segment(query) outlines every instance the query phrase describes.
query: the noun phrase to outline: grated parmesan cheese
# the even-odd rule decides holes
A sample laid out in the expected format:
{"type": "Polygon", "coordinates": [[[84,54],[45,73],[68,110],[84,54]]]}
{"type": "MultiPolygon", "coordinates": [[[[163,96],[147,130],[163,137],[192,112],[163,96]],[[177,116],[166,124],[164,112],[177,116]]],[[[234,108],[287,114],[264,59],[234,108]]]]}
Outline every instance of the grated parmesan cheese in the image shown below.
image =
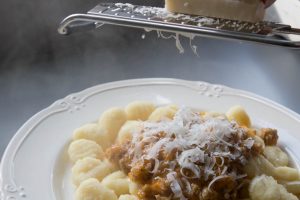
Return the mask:
{"type": "MultiPolygon", "coordinates": [[[[172,194],[172,198],[184,200],[189,199],[190,195],[194,195],[192,187],[195,181],[204,184],[210,190],[215,183],[227,179],[224,177],[230,177],[239,184],[242,179],[246,176],[244,172],[238,169],[247,163],[247,156],[251,155],[251,150],[254,144],[254,139],[248,137],[245,130],[237,125],[234,121],[229,121],[223,116],[214,117],[210,116],[202,116],[197,112],[187,107],[182,107],[176,113],[172,121],[163,120],[159,122],[142,122],[142,131],[133,133],[133,137],[131,142],[127,144],[128,150],[126,156],[131,159],[130,167],[134,167],[139,166],[148,170],[148,176],[154,179],[158,176],[166,179],[172,194]]],[[[226,192],[226,196],[230,195],[226,192]]]]}

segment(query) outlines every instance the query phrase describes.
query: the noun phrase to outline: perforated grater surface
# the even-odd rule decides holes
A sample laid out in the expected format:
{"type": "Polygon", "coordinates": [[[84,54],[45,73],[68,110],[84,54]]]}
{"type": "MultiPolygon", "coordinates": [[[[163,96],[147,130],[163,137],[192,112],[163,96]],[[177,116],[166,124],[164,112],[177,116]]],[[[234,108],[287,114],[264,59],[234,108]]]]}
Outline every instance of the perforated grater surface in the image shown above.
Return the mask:
{"type": "Polygon", "coordinates": [[[291,39],[290,35],[298,35],[300,39],[300,29],[293,28],[289,25],[280,24],[272,22],[263,22],[255,23],[245,22],[200,16],[194,16],[183,14],[175,14],[168,12],[163,8],[133,5],[129,4],[115,3],[101,3],[95,7],[86,14],[74,14],[69,16],[62,21],[58,29],[58,33],[66,35],[78,31],[97,28],[103,24],[110,24],[122,26],[126,26],[138,28],[142,28],[148,30],[157,30],[159,31],[188,33],[198,35],[210,37],[245,40],[276,45],[300,48],[300,40],[291,39]]]}

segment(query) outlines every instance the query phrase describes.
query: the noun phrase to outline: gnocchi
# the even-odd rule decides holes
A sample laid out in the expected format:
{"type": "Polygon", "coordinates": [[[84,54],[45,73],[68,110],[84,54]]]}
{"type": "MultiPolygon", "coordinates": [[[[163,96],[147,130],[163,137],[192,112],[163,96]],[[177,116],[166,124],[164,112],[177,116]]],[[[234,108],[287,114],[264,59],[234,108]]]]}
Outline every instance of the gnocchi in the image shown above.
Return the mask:
{"type": "Polygon", "coordinates": [[[278,184],[274,178],[270,176],[262,175],[254,178],[251,182],[249,189],[251,200],[298,200],[298,198],[294,195],[293,194],[288,192],[282,185],[278,184]]]}
{"type": "Polygon", "coordinates": [[[202,115],[204,117],[217,117],[224,116],[224,114],[217,112],[212,111],[208,112],[204,112],[199,114],[202,115]]]}
{"type": "Polygon", "coordinates": [[[287,181],[281,182],[283,186],[287,189],[288,192],[299,195],[300,193],[300,181],[298,180],[299,181],[295,181],[285,182],[287,181]]]}
{"type": "Polygon", "coordinates": [[[108,132],[105,128],[101,126],[97,123],[91,123],[84,125],[74,131],[73,136],[73,140],[85,139],[89,140],[94,141],[101,146],[103,150],[104,150],[110,146],[111,146],[112,142],[111,144],[109,137],[108,132]]]}
{"type": "Polygon", "coordinates": [[[297,169],[285,166],[281,166],[283,167],[276,167],[274,170],[274,177],[280,180],[284,180],[291,181],[300,180],[299,177],[299,173],[297,169]]]}
{"type": "Polygon", "coordinates": [[[299,178],[299,174],[298,170],[293,168],[284,166],[285,167],[274,167],[274,165],[268,160],[264,157],[260,155],[256,157],[251,159],[247,165],[245,166],[245,170],[248,175],[248,176],[253,177],[258,176],[263,174],[274,177],[280,180],[292,181],[296,180],[300,180],[299,178]]]}
{"type": "Polygon", "coordinates": [[[117,138],[117,142],[120,143],[124,143],[126,141],[131,140],[132,136],[133,133],[141,130],[142,129],[141,124],[139,121],[133,121],[129,120],[122,126],[118,134],[117,138]]]}
{"type": "Polygon", "coordinates": [[[121,195],[119,198],[119,200],[138,200],[138,198],[137,197],[133,195],[127,195],[129,194],[125,195],[121,195]]]}
{"type": "Polygon", "coordinates": [[[123,124],[126,122],[127,118],[126,114],[124,110],[124,109],[115,107],[117,108],[112,108],[108,110],[103,113],[99,120],[99,124],[107,130],[108,132],[109,137],[112,142],[116,139],[118,133],[123,124]]]}
{"type": "Polygon", "coordinates": [[[150,121],[159,121],[169,119],[169,120],[173,119],[173,118],[175,114],[178,109],[175,105],[171,105],[167,106],[161,107],[155,109],[151,114],[148,119],[150,121]]]}
{"type": "Polygon", "coordinates": [[[121,171],[117,171],[115,172],[114,172],[105,177],[102,181],[102,184],[108,188],[109,188],[116,192],[117,196],[119,196],[123,194],[129,194],[129,181],[125,173],[121,171]]]}
{"type": "Polygon", "coordinates": [[[138,193],[139,188],[138,184],[130,180],[129,183],[129,193],[133,195],[137,195],[138,193]]]}
{"type": "Polygon", "coordinates": [[[76,162],[72,169],[72,179],[74,184],[78,186],[82,182],[87,179],[91,178],[95,178],[100,181],[106,176],[114,171],[115,167],[108,161],[107,160],[101,161],[97,159],[89,157],[86,157],[76,162]]]}
{"type": "Polygon", "coordinates": [[[81,183],[79,187],[77,189],[75,195],[75,200],[117,200],[118,198],[114,191],[109,189],[101,184],[98,180],[93,178],[89,178],[81,183]]]}
{"type": "Polygon", "coordinates": [[[144,121],[147,120],[151,113],[154,111],[155,107],[153,103],[144,101],[136,101],[131,103],[126,106],[125,111],[127,115],[128,120],[140,120],[144,121]]]}
{"type": "Polygon", "coordinates": [[[230,108],[226,113],[227,118],[231,121],[231,120],[235,120],[239,125],[249,127],[251,126],[251,122],[249,117],[247,113],[243,107],[241,106],[234,106],[230,108]]]}
{"type": "Polygon", "coordinates": [[[100,145],[93,141],[84,139],[80,139],[72,142],[69,147],[68,152],[69,156],[71,161],[75,162],[86,157],[90,157],[99,159],[103,159],[104,157],[104,153],[100,145]]]}
{"type": "Polygon", "coordinates": [[[287,166],[289,162],[289,160],[288,155],[279,148],[280,147],[274,146],[266,146],[263,153],[266,158],[276,167],[281,166],[287,166]]]}

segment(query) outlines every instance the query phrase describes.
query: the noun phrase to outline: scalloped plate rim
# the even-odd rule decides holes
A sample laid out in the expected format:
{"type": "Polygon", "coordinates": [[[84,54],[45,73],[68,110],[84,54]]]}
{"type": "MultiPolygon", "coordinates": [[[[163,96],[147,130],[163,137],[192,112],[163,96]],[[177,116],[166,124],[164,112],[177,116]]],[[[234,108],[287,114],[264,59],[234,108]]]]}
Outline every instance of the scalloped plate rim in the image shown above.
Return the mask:
{"type": "Polygon", "coordinates": [[[300,115],[288,108],[274,101],[251,92],[246,91],[239,89],[232,88],[221,84],[213,84],[208,82],[202,81],[193,81],[180,79],[168,78],[143,78],[139,79],[131,79],[111,82],[105,83],[90,87],[81,91],[72,93],[56,101],[49,106],[43,109],[35,114],[26,121],[17,131],[10,141],[5,150],[2,156],[0,166],[0,200],[7,200],[4,197],[3,186],[4,176],[3,172],[5,168],[5,161],[10,159],[9,152],[13,151],[16,148],[18,148],[18,142],[22,137],[26,137],[27,129],[31,126],[37,123],[38,119],[46,115],[56,108],[60,103],[64,102],[68,102],[68,99],[73,96],[77,96],[84,97],[83,99],[91,97],[93,95],[105,90],[119,88],[129,86],[138,86],[154,84],[160,84],[183,85],[188,87],[193,88],[199,84],[206,84],[209,86],[218,86],[225,90],[231,95],[236,96],[240,96],[254,100],[264,104],[275,109],[292,118],[296,121],[300,123],[300,115]]]}

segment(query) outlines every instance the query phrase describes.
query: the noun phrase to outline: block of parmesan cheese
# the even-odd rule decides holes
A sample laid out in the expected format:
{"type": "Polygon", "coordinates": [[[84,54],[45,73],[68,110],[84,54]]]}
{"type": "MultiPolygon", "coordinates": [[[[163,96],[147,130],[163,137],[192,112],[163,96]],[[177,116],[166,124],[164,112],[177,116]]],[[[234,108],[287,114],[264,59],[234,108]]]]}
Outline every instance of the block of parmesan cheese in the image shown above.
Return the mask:
{"type": "Polygon", "coordinates": [[[257,22],[263,19],[265,12],[265,5],[262,0],[165,0],[165,6],[168,11],[176,13],[181,13],[193,15],[199,15],[213,17],[228,19],[246,21],[253,22],[257,22]]]}

